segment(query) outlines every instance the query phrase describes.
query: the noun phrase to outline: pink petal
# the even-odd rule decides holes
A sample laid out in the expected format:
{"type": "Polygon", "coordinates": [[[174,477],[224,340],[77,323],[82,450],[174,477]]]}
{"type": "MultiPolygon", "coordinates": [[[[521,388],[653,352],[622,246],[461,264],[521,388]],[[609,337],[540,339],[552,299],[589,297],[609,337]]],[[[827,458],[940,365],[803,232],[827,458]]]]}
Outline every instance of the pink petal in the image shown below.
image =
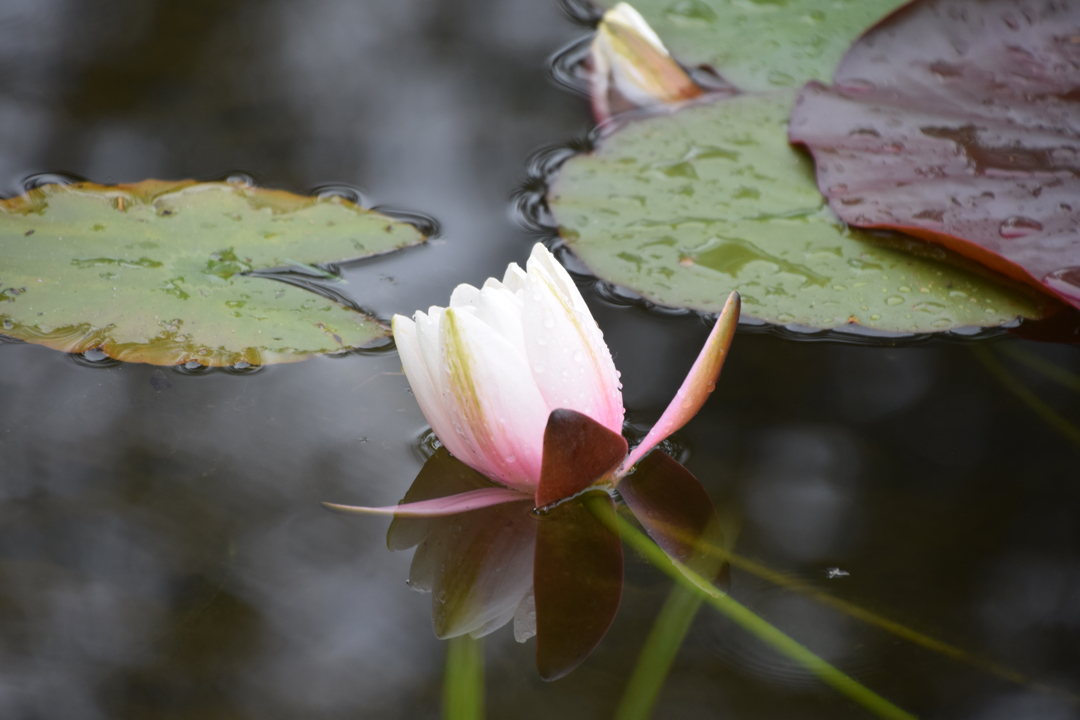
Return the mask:
{"type": "Polygon", "coordinates": [[[629,454],[617,473],[617,477],[621,477],[652,448],[688,422],[701,408],[714,388],[735,332],[740,312],[741,300],[738,292],[733,292],[729,297],[703,348],[682,385],[661,417],[638,446],[629,454]]]}
{"type": "Polygon", "coordinates": [[[383,507],[372,507],[352,506],[329,503],[322,503],[327,508],[344,512],[369,515],[388,515],[400,517],[435,517],[453,515],[504,503],[531,499],[529,495],[507,488],[484,488],[447,497],[383,507]]]}
{"type": "Polygon", "coordinates": [[[514,488],[533,489],[539,481],[544,430],[549,411],[532,377],[527,360],[515,345],[476,315],[473,308],[447,308],[442,319],[443,381],[448,389],[447,408],[454,425],[471,449],[477,460],[473,467],[493,480],[514,488]]]}

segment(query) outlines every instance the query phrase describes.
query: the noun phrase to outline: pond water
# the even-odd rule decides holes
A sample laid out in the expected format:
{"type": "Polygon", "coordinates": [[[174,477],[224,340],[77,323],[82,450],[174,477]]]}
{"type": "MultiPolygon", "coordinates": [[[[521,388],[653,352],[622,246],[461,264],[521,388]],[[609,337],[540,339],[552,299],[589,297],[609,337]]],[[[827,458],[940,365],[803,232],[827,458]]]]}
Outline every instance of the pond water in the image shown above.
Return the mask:
{"type": "MultiPolygon", "coordinates": [[[[430,599],[406,587],[411,553],[385,550],[386,519],[333,515],[320,501],[387,506],[401,499],[425,460],[420,444],[427,427],[391,347],[242,372],[195,372],[75,358],[33,344],[0,343],[0,718],[438,718],[445,647],[432,633],[430,599]]],[[[1039,361],[1080,377],[1078,349],[1008,338],[855,344],[748,328],[737,335],[719,385],[702,412],[674,438],[686,465],[709,490],[738,553],[789,578],[968,652],[968,663],[892,634],[789,588],[734,569],[731,596],[866,685],[921,718],[1060,720],[1080,717],[1080,393],[1036,368],[1039,361]]],[[[550,82],[546,57],[585,33],[550,2],[535,0],[209,1],[119,0],[105,7],[66,0],[6,0],[0,8],[0,181],[11,196],[30,175],[59,171],[104,183],[248,173],[261,185],[303,192],[326,185],[358,187],[367,202],[423,211],[441,223],[441,235],[427,246],[345,268],[344,293],[384,317],[446,302],[457,282],[477,283],[526,258],[535,237],[514,221],[510,198],[533,151],[583,135],[589,124],[587,103],[550,82]]],[[[870,714],[705,607],[695,619],[657,706],[656,718],[859,718],[870,714]]],[[[508,627],[486,638],[488,716],[610,718],[671,583],[650,564],[628,551],[623,606],[594,655],[565,679],[544,684],[535,673],[533,641],[518,645],[508,627]]],[[[695,315],[662,314],[620,302],[583,277],[581,286],[621,370],[629,422],[646,429],[673,395],[710,329],[695,315]]]]}

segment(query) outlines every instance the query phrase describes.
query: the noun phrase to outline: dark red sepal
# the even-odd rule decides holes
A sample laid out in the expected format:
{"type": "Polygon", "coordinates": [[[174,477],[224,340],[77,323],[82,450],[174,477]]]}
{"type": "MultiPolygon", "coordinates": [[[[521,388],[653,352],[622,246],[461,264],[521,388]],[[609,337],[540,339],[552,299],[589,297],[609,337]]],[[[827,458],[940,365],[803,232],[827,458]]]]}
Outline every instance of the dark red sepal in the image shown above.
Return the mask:
{"type": "Polygon", "coordinates": [[[556,409],[550,414],[544,436],[541,476],[536,493],[536,506],[542,508],[581,492],[607,473],[615,469],[626,456],[628,446],[624,438],[584,414],[568,409],[556,409]]]}

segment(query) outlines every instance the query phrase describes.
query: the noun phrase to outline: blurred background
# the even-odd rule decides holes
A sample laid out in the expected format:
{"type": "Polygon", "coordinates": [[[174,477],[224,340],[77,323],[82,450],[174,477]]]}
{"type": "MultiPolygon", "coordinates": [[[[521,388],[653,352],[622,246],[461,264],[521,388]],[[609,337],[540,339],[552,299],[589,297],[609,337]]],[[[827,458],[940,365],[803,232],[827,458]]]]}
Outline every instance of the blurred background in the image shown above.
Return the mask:
{"type": "MultiPolygon", "coordinates": [[[[40,346],[0,343],[0,717],[16,719],[438,718],[444,647],[431,633],[430,600],[405,587],[410,555],[385,550],[386,520],[332,515],[319,501],[381,505],[398,502],[424,461],[418,445],[426,427],[391,348],[244,372],[192,372],[72,358],[40,346]]],[[[1078,349],[1003,339],[975,344],[943,339],[879,346],[808,341],[749,329],[739,334],[715,395],[674,441],[719,507],[737,551],[791,576],[1022,673],[1038,682],[1009,682],[901,640],[797,594],[735,571],[732,595],[821,655],[909,711],[927,718],[1066,720],[1080,715],[1080,457],[1077,446],[988,370],[988,361],[1059,416],[1080,424],[1080,395],[1016,359],[1018,352],[1080,374],[1078,349]]],[[[553,0],[214,0],[120,0],[92,4],[65,0],[0,1],[0,189],[15,196],[32,176],[82,177],[100,183],[249,174],[257,184],[302,193],[327,186],[356,189],[368,203],[424,212],[439,221],[442,233],[425,247],[347,267],[342,291],[383,318],[446,302],[458,282],[478,283],[525,259],[535,238],[514,221],[510,201],[535,150],[582,136],[589,124],[588,103],[554,86],[547,57],[589,31],[570,22],[553,0]]],[[[703,609],[674,668],[655,716],[689,718],[859,718],[867,713],[703,609]]],[[[489,717],[610,717],[669,584],[660,573],[629,553],[623,608],[597,653],[566,679],[546,685],[535,674],[532,643],[518,645],[507,627],[487,639],[489,717]]],[[[622,373],[629,422],[641,430],[658,417],[695,357],[709,326],[694,314],[663,314],[622,303],[583,277],[582,286],[622,373]]]]}

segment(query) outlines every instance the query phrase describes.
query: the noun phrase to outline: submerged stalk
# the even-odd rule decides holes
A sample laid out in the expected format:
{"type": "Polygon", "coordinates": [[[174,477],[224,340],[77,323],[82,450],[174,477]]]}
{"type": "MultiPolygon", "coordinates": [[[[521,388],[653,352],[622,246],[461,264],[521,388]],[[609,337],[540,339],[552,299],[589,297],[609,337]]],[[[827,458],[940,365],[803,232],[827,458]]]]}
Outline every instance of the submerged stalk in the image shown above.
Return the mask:
{"type": "MultiPolygon", "coordinates": [[[[662,549],[625,519],[616,514],[616,524],[608,526],[610,531],[620,533],[625,542],[646,557],[648,561],[684,587],[700,594],[709,605],[777,651],[801,665],[829,685],[879,717],[888,720],[916,720],[916,716],[908,713],[839,670],[730,597],[722,593],[705,579],[680,563],[669,558],[662,549]]],[[[583,502],[600,522],[611,523],[603,505],[597,506],[597,500],[590,498],[583,502]]]]}
{"type": "Polygon", "coordinates": [[[973,345],[972,350],[983,365],[996,379],[1023,402],[1046,422],[1072,442],[1076,446],[1080,447],[1080,430],[1043,401],[1028,388],[1012,376],[988,348],[973,345]]]}
{"type": "Polygon", "coordinates": [[[443,720],[484,720],[484,672],[483,641],[466,635],[448,639],[446,647],[442,714],[443,720]]]}
{"type": "Polygon", "coordinates": [[[676,584],[660,612],[639,657],[615,716],[616,720],[646,720],[651,716],[652,710],[680,647],[704,599],[700,593],[681,584],[676,584]]]}

